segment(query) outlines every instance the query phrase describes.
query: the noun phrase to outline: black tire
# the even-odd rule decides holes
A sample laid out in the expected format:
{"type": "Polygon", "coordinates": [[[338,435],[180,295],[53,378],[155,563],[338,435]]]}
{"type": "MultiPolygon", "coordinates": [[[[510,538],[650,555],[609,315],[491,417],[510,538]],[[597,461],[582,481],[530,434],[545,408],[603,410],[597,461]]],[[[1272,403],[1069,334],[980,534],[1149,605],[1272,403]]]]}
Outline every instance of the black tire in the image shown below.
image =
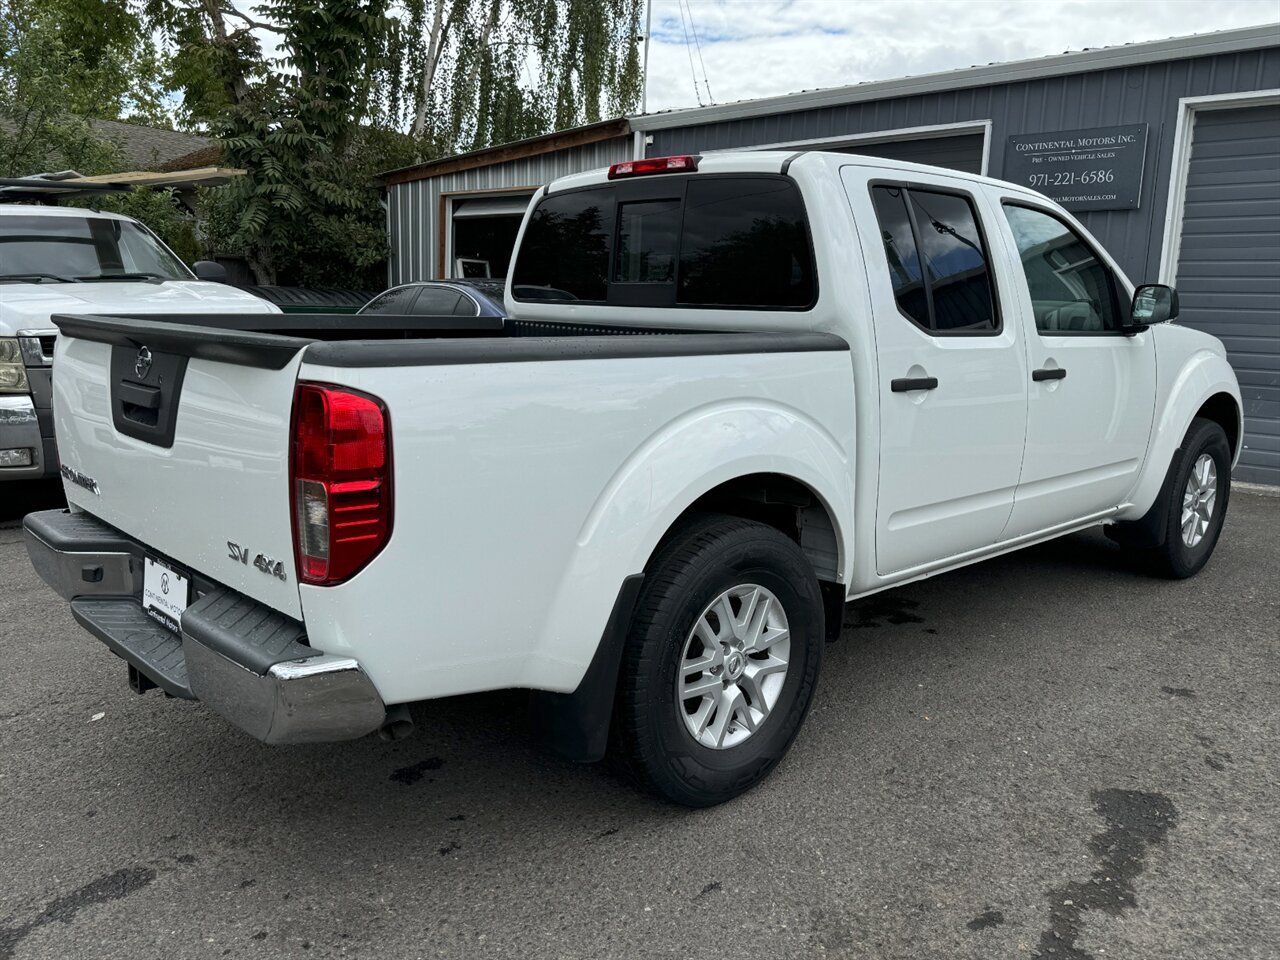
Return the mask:
{"type": "Polygon", "coordinates": [[[1228,506],[1231,482],[1230,472],[1232,456],[1227,436],[1219,423],[1198,417],[1191,424],[1183,443],[1175,456],[1171,471],[1172,483],[1161,493],[1165,497],[1166,525],[1162,544],[1146,552],[1145,558],[1154,574],[1173,579],[1182,579],[1195,575],[1205,566],[1213,552],[1221,532],[1228,506]],[[1217,473],[1217,492],[1208,527],[1196,546],[1188,546],[1183,537],[1181,522],[1184,496],[1191,473],[1201,456],[1206,454],[1212,458],[1217,473]]]}
{"type": "Polygon", "coordinates": [[[621,663],[610,749],[613,760],[634,782],[678,804],[704,808],[727,800],[754,786],[781,760],[802,725],[815,689],[824,645],[824,613],[820,590],[812,568],[796,544],[771,526],[727,516],[709,515],[692,519],[661,546],[648,566],[621,663]],[[697,742],[682,718],[676,694],[676,680],[685,644],[698,618],[721,593],[743,583],[766,587],[783,606],[790,634],[789,664],[777,700],[757,730],[737,745],[717,750],[697,742]]]}

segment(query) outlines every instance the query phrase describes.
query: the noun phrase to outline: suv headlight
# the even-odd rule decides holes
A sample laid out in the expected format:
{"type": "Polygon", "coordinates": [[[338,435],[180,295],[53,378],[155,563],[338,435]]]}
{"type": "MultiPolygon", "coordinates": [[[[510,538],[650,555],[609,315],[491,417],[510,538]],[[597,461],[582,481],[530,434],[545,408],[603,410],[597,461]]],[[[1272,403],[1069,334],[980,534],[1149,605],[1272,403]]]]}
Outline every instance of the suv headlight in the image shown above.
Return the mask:
{"type": "Polygon", "coordinates": [[[29,386],[17,338],[0,338],[0,394],[29,393],[29,386]]]}

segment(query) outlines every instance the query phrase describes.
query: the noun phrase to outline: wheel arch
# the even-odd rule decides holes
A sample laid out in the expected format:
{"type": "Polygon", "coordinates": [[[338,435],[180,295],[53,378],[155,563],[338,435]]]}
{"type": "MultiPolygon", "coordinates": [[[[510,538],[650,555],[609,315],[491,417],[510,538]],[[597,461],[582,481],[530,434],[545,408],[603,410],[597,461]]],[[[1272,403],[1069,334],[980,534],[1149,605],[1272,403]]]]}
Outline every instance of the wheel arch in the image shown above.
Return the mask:
{"type": "Polygon", "coordinates": [[[769,403],[705,408],[662,430],[622,465],[585,520],[554,609],[562,615],[544,629],[543,642],[576,632],[574,648],[587,650],[586,662],[573,690],[556,693],[544,688],[533,693],[534,725],[544,743],[563,756],[582,762],[596,761],[604,755],[622,651],[644,575],[658,549],[693,513],[714,512],[765,522],[794,540],[811,563],[822,591],[827,619],[838,630],[852,553],[853,477],[851,462],[835,437],[801,412],[769,403]]]}
{"type": "Polygon", "coordinates": [[[1238,461],[1241,450],[1241,441],[1243,425],[1243,417],[1241,405],[1230,393],[1223,391],[1212,395],[1200,405],[1193,418],[1203,418],[1218,423],[1227,435],[1231,450],[1233,468],[1238,461]]]}
{"type": "MultiPolygon", "coordinates": [[[[1236,377],[1225,356],[1213,350],[1198,349],[1180,364],[1169,361],[1177,370],[1169,379],[1158,397],[1152,435],[1145,463],[1127,505],[1115,516],[1118,521],[1138,520],[1146,515],[1158,498],[1176,453],[1181,447],[1192,421],[1200,415],[1221,424],[1231,443],[1233,467],[1238,460],[1242,446],[1242,402],[1236,377]]],[[[1164,364],[1167,359],[1162,355],[1158,362],[1164,364]]]]}

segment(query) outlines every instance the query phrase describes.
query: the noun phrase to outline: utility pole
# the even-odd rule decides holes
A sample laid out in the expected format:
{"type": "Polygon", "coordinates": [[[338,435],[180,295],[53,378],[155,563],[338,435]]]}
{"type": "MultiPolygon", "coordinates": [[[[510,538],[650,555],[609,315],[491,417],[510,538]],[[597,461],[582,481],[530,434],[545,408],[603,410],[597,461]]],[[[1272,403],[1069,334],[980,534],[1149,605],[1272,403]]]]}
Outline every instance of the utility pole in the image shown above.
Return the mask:
{"type": "Polygon", "coordinates": [[[646,18],[644,38],[641,112],[643,116],[647,111],[647,94],[649,49],[652,18],[652,0],[646,0],[646,18]]]}

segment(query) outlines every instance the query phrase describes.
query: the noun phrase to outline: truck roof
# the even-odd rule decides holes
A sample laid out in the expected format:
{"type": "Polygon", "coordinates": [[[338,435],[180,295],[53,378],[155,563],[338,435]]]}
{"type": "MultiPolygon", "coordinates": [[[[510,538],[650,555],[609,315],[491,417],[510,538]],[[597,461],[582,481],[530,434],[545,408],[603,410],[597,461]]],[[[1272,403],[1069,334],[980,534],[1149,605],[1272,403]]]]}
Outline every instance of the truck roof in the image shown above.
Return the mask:
{"type": "MultiPolygon", "coordinates": [[[[1041,194],[1009,182],[953,169],[853,153],[811,150],[769,150],[765,151],[726,151],[699,155],[698,173],[779,173],[787,161],[807,164],[821,161],[834,166],[853,165],[877,168],[896,178],[915,173],[947,176],[972,182],[987,184],[1042,199],[1041,194]]],[[[607,167],[558,178],[546,187],[548,193],[611,182],[607,178],[607,167]]]]}
{"type": "Polygon", "coordinates": [[[7,215],[96,218],[103,219],[126,220],[134,223],[134,218],[112,212],[96,211],[85,208],[55,206],[39,204],[15,203],[2,203],[0,207],[0,217],[7,215]]]}

